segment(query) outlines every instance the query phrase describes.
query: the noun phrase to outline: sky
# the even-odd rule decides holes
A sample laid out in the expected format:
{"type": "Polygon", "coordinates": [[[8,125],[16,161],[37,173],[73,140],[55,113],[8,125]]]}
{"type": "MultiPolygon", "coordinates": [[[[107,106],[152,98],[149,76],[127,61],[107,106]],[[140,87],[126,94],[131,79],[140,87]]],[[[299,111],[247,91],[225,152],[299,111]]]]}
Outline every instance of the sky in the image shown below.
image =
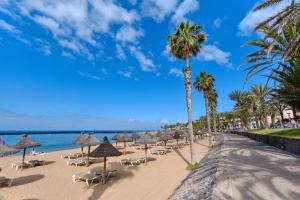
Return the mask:
{"type": "MultiPolygon", "coordinates": [[[[202,31],[207,34],[207,40],[203,44],[201,52],[191,62],[193,80],[202,71],[212,74],[216,80],[215,85],[219,95],[218,112],[228,111],[232,109],[233,104],[228,97],[230,91],[248,89],[251,85],[265,81],[260,77],[255,77],[244,85],[245,73],[240,66],[243,61],[243,57],[253,49],[242,46],[246,41],[261,36],[253,31],[256,24],[282,8],[288,1],[262,11],[252,12],[253,7],[262,1],[250,0],[239,1],[233,0],[223,1],[193,0],[125,0],[121,1],[111,0],[0,0],[0,130],[63,130],[94,129],[102,130],[133,129],[158,129],[162,124],[187,121],[183,73],[184,62],[176,59],[169,54],[167,46],[167,37],[174,32],[179,22],[188,20],[203,26],[202,31]]],[[[205,114],[203,94],[193,90],[192,98],[193,104],[193,120],[205,114]]]]}

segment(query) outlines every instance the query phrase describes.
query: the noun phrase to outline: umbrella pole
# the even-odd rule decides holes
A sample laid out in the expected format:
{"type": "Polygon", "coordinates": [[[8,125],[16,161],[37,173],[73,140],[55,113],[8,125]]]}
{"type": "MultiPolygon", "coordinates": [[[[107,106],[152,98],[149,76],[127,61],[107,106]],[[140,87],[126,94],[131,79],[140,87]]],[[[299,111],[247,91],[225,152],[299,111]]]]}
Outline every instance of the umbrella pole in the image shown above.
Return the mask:
{"type": "Polygon", "coordinates": [[[103,181],[105,185],[106,183],[106,156],[104,156],[104,168],[103,181]]]}
{"type": "Polygon", "coordinates": [[[167,155],[167,148],[166,150],[167,141],[164,142],[165,155],[167,155]]]}
{"type": "Polygon", "coordinates": [[[81,146],[81,152],[83,158],[83,146],[81,146]]]}
{"type": "Polygon", "coordinates": [[[87,166],[89,166],[89,160],[90,150],[90,146],[88,146],[88,151],[87,162],[87,166]]]}
{"type": "Polygon", "coordinates": [[[145,164],[147,167],[147,144],[145,144],[145,164]]]}
{"type": "Polygon", "coordinates": [[[25,147],[23,151],[22,164],[22,168],[20,169],[24,170],[23,169],[25,158],[26,148],[25,147]]]}
{"type": "Polygon", "coordinates": [[[126,155],[126,142],[124,142],[124,155],[126,155]]]}

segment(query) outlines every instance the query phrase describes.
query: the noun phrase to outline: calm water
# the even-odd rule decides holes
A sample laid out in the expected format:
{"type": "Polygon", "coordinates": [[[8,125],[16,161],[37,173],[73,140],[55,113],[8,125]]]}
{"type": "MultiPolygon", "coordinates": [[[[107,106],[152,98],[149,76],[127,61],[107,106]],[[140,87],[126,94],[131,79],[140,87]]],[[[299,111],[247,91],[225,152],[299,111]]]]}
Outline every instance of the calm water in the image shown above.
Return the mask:
{"type": "MultiPolygon", "coordinates": [[[[37,151],[44,151],[48,152],[53,151],[67,149],[75,148],[79,148],[79,145],[75,145],[71,143],[80,135],[77,133],[57,134],[53,133],[51,134],[34,134],[27,136],[29,137],[34,141],[39,143],[43,145],[34,149],[37,151]]],[[[5,140],[6,143],[10,145],[14,145],[21,139],[20,135],[0,135],[1,139],[5,140]]],[[[113,143],[115,142],[110,139],[113,137],[114,133],[95,133],[94,136],[100,140],[100,143],[103,139],[103,137],[107,136],[110,142],[113,143]]],[[[138,132],[138,131],[135,133],[142,134],[142,132],[138,132]]],[[[130,136],[130,133],[126,135],[130,136]]]]}

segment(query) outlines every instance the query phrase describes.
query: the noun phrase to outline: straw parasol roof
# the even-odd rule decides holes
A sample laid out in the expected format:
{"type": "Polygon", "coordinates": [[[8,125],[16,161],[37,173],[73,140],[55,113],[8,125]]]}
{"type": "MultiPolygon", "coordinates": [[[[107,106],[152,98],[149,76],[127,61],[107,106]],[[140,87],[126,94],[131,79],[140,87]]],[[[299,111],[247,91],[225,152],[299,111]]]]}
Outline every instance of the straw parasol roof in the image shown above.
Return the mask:
{"type": "Polygon", "coordinates": [[[151,137],[153,136],[149,133],[145,133],[144,137],[138,142],[136,143],[138,144],[145,145],[145,163],[147,166],[147,148],[148,150],[147,145],[150,144],[154,144],[157,142],[151,137]]]}
{"type": "Polygon", "coordinates": [[[106,163],[107,159],[106,158],[108,157],[119,156],[123,154],[115,148],[112,144],[110,144],[107,137],[104,137],[103,142],[103,143],[98,146],[95,150],[91,152],[90,156],[93,157],[103,157],[104,159],[104,177],[103,175],[104,181],[104,185],[106,182],[106,163]]]}
{"type": "Polygon", "coordinates": [[[104,138],[103,144],[102,142],[94,151],[93,150],[90,154],[91,157],[106,157],[119,156],[123,154],[115,148],[112,144],[110,144],[107,138],[104,138]]]}
{"type": "Polygon", "coordinates": [[[156,142],[152,137],[150,134],[146,133],[142,139],[141,138],[139,142],[136,143],[139,144],[155,144],[156,142]]]}
{"type": "Polygon", "coordinates": [[[13,147],[11,147],[7,145],[5,145],[5,143],[2,139],[1,141],[3,142],[0,142],[0,157],[1,157],[12,154],[19,152],[20,150],[13,147]]]}
{"type": "Polygon", "coordinates": [[[118,134],[114,134],[114,137],[113,135],[112,140],[118,140],[121,136],[118,134]]]}
{"type": "Polygon", "coordinates": [[[100,141],[92,134],[94,133],[89,133],[89,134],[85,139],[82,144],[84,146],[95,146],[100,144],[100,141]]]}
{"type": "Polygon", "coordinates": [[[142,137],[136,133],[134,133],[129,137],[132,139],[136,141],[138,139],[142,137]]]}
{"type": "Polygon", "coordinates": [[[122,136],[117,139],[119,143],[120,142],[130,142],[133,140],[127,136],[129,135],[125,135],[123,136],[122,136]]]}
{"type": "Polygon", "coordinates": [[[84,133],[80,133],[80,135],[74,140],[73,144],[83,145],[83,144],[85,140],[84,133]]]}
{"type": "Polygon", "coordinates": [[[21,134],[22,138],[14,147],[18,149],[23,149],[22,164],[22,169],[23,169],[25,158],[26,152],[26,148],[34,147],[38,146],[42,146],[40,145],[42,144],[32,141],[30,138],[29,139],[27,134],[23,134],[22,136],[21,134]]]}
{"type": "Polygon", "coordinates": [[[85,139],[82,145],[83,146],[88,146],[88,152],[86,166],[89,166],[90,149],[91,146],[95,146],[100,144],[100,141],[94,136],[92,132],[89,132],[91,133],[87,133],[89,134],[85,139]]]}
{"type": "Polygon", "coordinates": [[[85,140],[84,133],[85,132],[81,132],[79,136],[77,137],[73,143],[74,144],[81,145],[81,152],[83,158],[83,144],[85,140]]]}
{"type": "Polygon", "coordinates": [[[172,133],[168,131],[165,131],[167,132],[162,133],[159,138],[158,140],[161,141],[167,141],[172,139],[172,133]]]}
{"type": "Polygon", "coordinates": [[[41,146],[41,144],[36,142],[35,142],[29,138],[27,134],[23,134],[22,136],[21,134],[22,138],[14,147],[20,149],[28,148],[33,147],[41,146]]]}

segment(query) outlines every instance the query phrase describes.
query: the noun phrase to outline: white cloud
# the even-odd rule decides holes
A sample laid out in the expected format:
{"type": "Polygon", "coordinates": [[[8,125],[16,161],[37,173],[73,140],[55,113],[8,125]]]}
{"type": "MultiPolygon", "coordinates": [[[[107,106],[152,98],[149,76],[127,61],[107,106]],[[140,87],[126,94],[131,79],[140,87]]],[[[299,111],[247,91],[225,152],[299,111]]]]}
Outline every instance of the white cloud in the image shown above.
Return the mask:
{"type": "Polygon", "coordinates": [[[222,22],[220,18],[216,18],[213,23],[213,27],[218,29],[219,27],[220,29],[221,25],[222,22]]]}
{"type": "Polygon", "coordinates": [[[125,26],[120,29],[119,30],[116,35],[116,40],[122,42],[127,42],[136,43],[138,38],[144,36],[144,31],[141,29],[135,29],[129,26],[125,26]]]}
{"type": "Polygon", "coordinates": [[[178,77],[183,77],[183,73],[182,70],[181,70],[178,68],[174,67],[170,69],[169,72],[170,75],[174,75],[178,77]]]}
{"type": "Polygon", "coordinates": [[[146,56],[138,49],[134,46],[129,46],[129,49],[132,55],[136,58],[139,63],[142,70],[142,71],[151,72],[156,71],[156,68],[152,60],[148,58],[146,58],[146,56]]]}
{"type": "Polygon", "coordinates": [[[12,25],[1,19],[0,20],[0,29],[2,29],[9,32],[13,33],[17,33],[19,32],[16,27],[12,25]]]}
{"type": "Polygon", "coordinates": [[[117,58],[121,60],[125,60],[126,59],[126,55],[123,48],[121,48],[123,47],[117,44],[116,47],[116,54],[117,58]]]}
{"type": "Polygon", "coordinates": [[[79,75],[86,78],[97,80],[102,80],[104,79],[98,76],[84,73],[80,71],[78,71],[78,75],[79,75]]]}
{"type": "Polygon", "coordinates": [[[171,20],[174,24],[178,24],[179,22],[184,21],[187,19],[185,18],[188,13],[191,13],[195,11],[199,8],[199,4],[197,0],[184,0],[178,7],[175,12],[176,13],[172,16],[171,20]]]}
{"type": "Polygon", "coordinates": [[[164,20],[165,16],[169,15],[174,9],[175,11],[178,1],[179,0],[144,0],[141,5],[142,15],[145,16],[150,17],[157,21],[158,22],[160,22],[164,20]]]}
{"type": "Polygon", "coordinates": [[[132,118],[129,118],[128,121],[129,122],[131,123],[136,122],[136,119],[132,118]]]}
{"type": "Polygon", "coordinates": [[[64,57],[70,58],[71,59],[75,59],[75,56],[69,52],[65,51],[64,52],[63,50],[61,55],[64,57]]]}
{"type": "Polygon", "coordinates": [[[253,8],[240,23],[238,27],[238,35],[243,36],[250,36],[253,32],[256,25],[270,17],[276,13],[281,10],[288,5],[290,1],[288,0],[286,0],[281,3],[277,4],[277,5],[253,12],[253,8]]]}
{"type": "Polygon", "coordinates": [[[132,71],[125,71],[119,70],[118,73],[119,75],[127,78],[132,78],[132,71]]]}
{"type": "Polygon", "coordinates": [[[118,73],[119,75],[124,77],[127,78],[132,79],[137,81],[138,80],[140,79],[138,77],[134,77],[133,74],[133,70],[134,68],[133,67],[129,67],[125,70],[119,70],[118,73]]]}
{"type": "MultiPolygon", "coordinates": [[[[0,3],[0,11],[6,10],[21,17],[25,17],[40,25],[44,28],[52,33],[54,38],[62,47],[70,49],[76,53],[86,55],[90,60],[93,57],[85,47],[86,43],[99,49],[99,37],[104,34],[111,36],[113,31],[118,29],[124,26],[129,27],[141,19],[135,10],[124,9],[118,2],[107,0],[64,0],[60,1],[46,0],[37,0],[33,1],[27,0],[21,0],[17,2],[10,1],[10,3],[0,3]],[[112,30],[111,26],[114,26],[114,30],[112,30]]],[[[5,29],[14,30],[13,27],[5,25],[5,29]]],[[[133,41],[134,37],[131,34],[132,38],[126,38],[133,41]]]]}
{"type": "Polygon", "coordinates": [[[231,67],[232,65],[231,61],[230,60],[231,53],[229,52],[225,52],[220,49],[215,45],[203,45],[203,47],[201,51],[198,55],[198,59],[205,61],[214,61],[220,65],[223,65],[227,67],[231,67]]]}

